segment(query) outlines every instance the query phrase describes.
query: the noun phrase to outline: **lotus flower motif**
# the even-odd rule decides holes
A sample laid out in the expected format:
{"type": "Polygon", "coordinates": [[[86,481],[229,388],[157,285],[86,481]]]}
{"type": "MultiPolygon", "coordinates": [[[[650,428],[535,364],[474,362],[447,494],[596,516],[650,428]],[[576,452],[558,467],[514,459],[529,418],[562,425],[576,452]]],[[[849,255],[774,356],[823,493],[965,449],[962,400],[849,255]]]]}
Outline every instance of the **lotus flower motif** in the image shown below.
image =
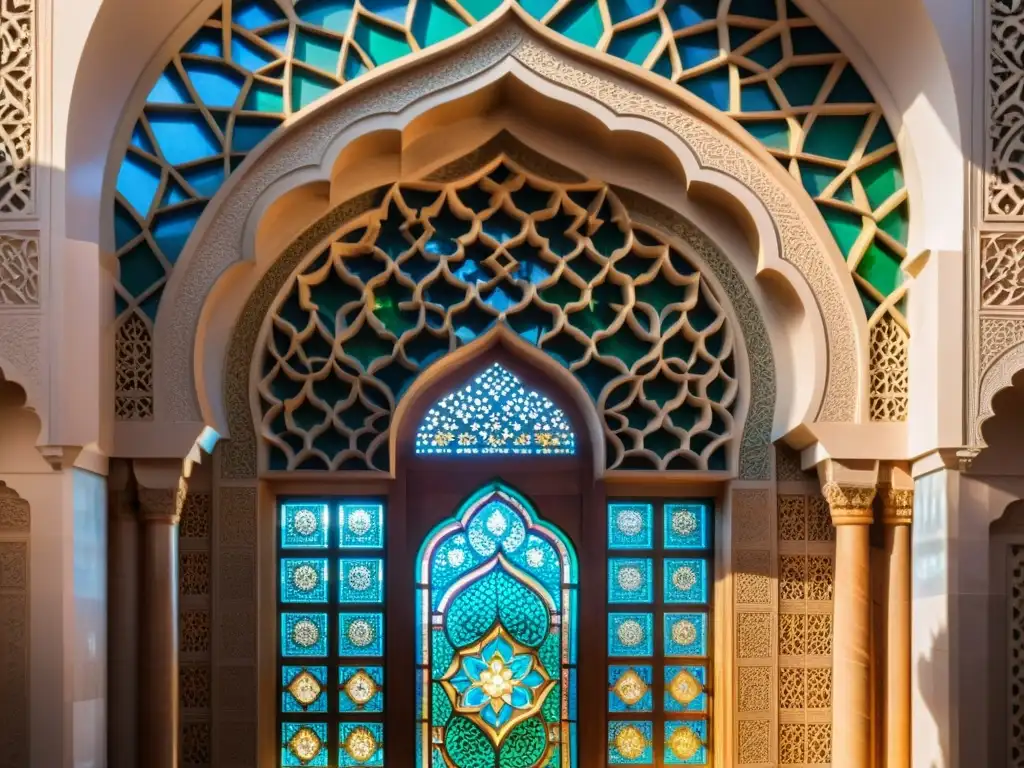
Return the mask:
{"type": "Polygon", "coordinates": [[[503,626],[497,625],[480,643],[459,650],[442,684],[457,711],[466,715],[480,726],[497,746],[516,724],[536,713],[555,683],[549,676],[534,650],[521,645],[511,638],[503,626]]]}

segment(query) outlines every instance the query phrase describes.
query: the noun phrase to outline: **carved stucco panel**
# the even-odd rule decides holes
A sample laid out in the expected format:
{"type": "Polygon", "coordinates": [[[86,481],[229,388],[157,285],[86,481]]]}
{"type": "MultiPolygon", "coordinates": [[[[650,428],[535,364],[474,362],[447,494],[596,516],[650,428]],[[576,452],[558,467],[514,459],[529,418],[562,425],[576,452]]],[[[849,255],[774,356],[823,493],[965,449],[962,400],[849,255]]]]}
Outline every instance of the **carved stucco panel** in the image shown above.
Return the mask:
{"type": "Polygon", "coordinates": [[[0,0],[0,217],[23,216],[33,213],[33,117],[35,70],[35,50],[34,27],[35,5],[33,0],[0,0]]]}
{"type": "Polygon", "coordinates": [[[8,232],[0,234],[0,307],[11,306],[37,306],[39,302],[39,241],[35,234],[8,232]]]}
{"type": "Polygon", "coordinates": [[[41,394],[42,383],[39,362],[41,355],[41,332],[42,316],[37,314],[29,315],[19,315],[11,313],[0,316],[0,366],[6,379],[15,381],[24,387],[28,395],[30,403],[37,402],[41,394]]]}

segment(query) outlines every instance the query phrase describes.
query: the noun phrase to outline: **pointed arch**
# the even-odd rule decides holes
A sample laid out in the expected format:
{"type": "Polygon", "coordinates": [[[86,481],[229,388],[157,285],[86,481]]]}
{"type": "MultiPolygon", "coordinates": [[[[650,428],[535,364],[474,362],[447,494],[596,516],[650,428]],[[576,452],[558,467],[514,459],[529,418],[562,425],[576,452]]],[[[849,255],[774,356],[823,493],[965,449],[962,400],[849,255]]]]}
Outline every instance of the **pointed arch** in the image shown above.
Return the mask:
{"type": "Polygon", "coordinates": [[[469,765],[470,752],[493,751],[495,765],[504,765],[507,752],[524,768],[574,765],[576,748],[577,560],[572,542],[557,528],[540,521],[528,500],[502,483],[493,483],[477,491],[454,516],[438,525],[425,539],[416,561],[416,665],[423,684],[417,686],[418,733],[417,768],[436,765],[435,756],[456,768],[469,765]]]}

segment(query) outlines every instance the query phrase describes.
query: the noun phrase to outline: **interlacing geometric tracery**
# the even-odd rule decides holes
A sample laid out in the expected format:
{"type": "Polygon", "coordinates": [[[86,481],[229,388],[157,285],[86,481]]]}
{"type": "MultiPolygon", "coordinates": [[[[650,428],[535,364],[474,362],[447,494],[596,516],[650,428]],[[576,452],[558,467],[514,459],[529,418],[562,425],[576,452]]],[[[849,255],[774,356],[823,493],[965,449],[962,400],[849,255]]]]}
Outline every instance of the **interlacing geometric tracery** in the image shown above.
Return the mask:
{"type": "Polygon", "coordinates": [[[650,228],[634,223],[614,192],[600,182],[562,183],[538,178],[504,156],[459,180],[447,183],[397,184],[382,190],[379,208],[345,228],[331,245],[300,268],[274,303],[266,325],[258,388],[271,469],[389,469],[388,437],[393,409],[419,373],[439,358],[502,324],[570,369],[592,397],[602,418],[609,469],[725,469],[737,392],[733,332],[715,292],[691,262],[650,228]]]}

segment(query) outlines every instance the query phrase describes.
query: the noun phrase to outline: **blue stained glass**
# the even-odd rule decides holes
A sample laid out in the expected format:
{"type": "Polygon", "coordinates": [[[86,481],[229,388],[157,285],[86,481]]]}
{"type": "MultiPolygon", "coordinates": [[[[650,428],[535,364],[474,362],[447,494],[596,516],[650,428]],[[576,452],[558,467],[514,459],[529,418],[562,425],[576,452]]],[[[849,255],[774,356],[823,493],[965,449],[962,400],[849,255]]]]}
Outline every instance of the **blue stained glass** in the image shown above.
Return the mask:
{"type": "Polygon", "coordinates": [[[285,603],[326,603],[328,599],[328,561],[324,559],[282,559],[280,565],[281,601],[285,603]]]}
{"type": "Polygon", "coordinates": [[[383,615],[378,613],[362,613],[358,614],[342,613],[339,617],[339,642],[338,655],[344,657],[377,657],[383,655],[383,647],[384,635],[383,627],[384,619],[383,615]]]}
{"type": "Polygon", "coordinates": [[[191,61],[183,63],[196,92],[207,107],[214,107],[229,108],[234,106],[245,80],[244,76],[225,65],[204,62],[191,61]]]}
{"type": "Polygon", "coordinates": [[[708,574],[707,561],[702,559],[689,558],[687,559],[665,559],[664,564],[664,603],[708,603],[708,574]]]}
{"type": "Polygon", "coordinates": [[[150,128],[166,160],[175,165],[194,162],[221,153],[221,144],[201,114],[188,112],[155,112],[151,110],[147,112],[150,128]]]}
{"type": "Polygon", "coordinates": [[[650,712],[653,708],[653,695],[651,690],[653,679],[652,667],[647,665],[637,665],[633,666],[609,666],[608,681],[609,690],[608,697],[608,710],[614,713],[627,712],[650,712]]]}
{"type": "Polygon", "coordinates": [[[286,722],[282,724],[281,747],[281,765],[287,768],[295,766],[328,766],[328,727],[326,723],[310,722],[298,723],[286,722]]]}
{"type": "Polygon", "coordinates": [[[640,559],[629,559],[611,558],[608,565],[608,598],[610,603],[650,603],[653,599],[654,584],[653,567],[653,562],[650,558],[640,559]]]}
{"type": "Polygon", "coordinates": [[[285,689],[282,695],[282,711],[287,712],[327,712],[327,697],[324,693],[327,686],[327,668],[316,666],[311,667],[291,666],[283,666],[282,671],[282,685],[285,689]]]}
{"type": "Polygon", "coordinates": [[[324,504],[311,504],[289,503],[282,506],[281,516],[282,548],[326,548],[328,544],[328,506],[324,504]]]}
{"type": "Polygon", "coordinates": [[[575,453],[575,435],[564,413],[549,399],[534,391],[527,391],[518,378],[498,363],[494,363],[470,383],[440,399],[426,414],[417,431],[415,450],[417,454],[490,454],[551,455],[575,453]]]}
{"type": "Polygon", "coordinates": [[[366,503],[345,503],[340,505],[339,511],[340,517],[340,547],[344,549],[382,549],[384,545],[383,520],[383,508],[382,504],[366,503]]]}
{"type": "Polygon", "coordinates": [[[653,656],[653,616],[649,613],[633,613],[631,614],[609,614],[608,650],[609,656],[619,657],[628,656],[653,656]]]}
{"type": "Polygon", "coordinates": [[[367,712],[383,712],[383,668],[378,666],[367,666],[365,667],[339,667],[339,674],[340,695],[339,704],[339,711],[344,713],[367,712]]]}
{"type": "Polygon", "coordinates": [[[328,622],[326,614],[312,613],[282,613],[281,618],[281,638],[282,656],[288,656],[323,657],[328,655],[328,622]]]}
{"type": "Polygon", "coordinates": [[[664,652],[666,656],[705,656],[707,652],[707,615],[703,613],[666,613],[664,617],[664,652]]]}
{"type": "Polygon", "coordinates": [[[669,549],[704,549],[709,547],[710,509],[706,503],[694,502],[666,504],[664,510],[664,548],[669,549]]]}
{"type": "Polygon", "coordinates": [[[339,742],[338,765],[342,768],[348,768],[355,765],[361,768],[382,768],[384,761],[383,723],[356,723],[344,722],[339,725],[339,742]]]}
{"type": "Polygon", "coordinates": [[[653,508],[651,504],[631,503],[613,503],[608,505],[608,548],[613,550],[632,549],[650,549],[653,545],[653,508]]]}
{"type": "Polygon", "coordinates": [[[142,219],[146,217],[159,187],[161,170],[151,162],[129,152],[119,170],[116,186],[117,191],[135,210],[142,219]]]}
{"type": "Polygon", "coordinates": [[[608,726],[608,760],[609,764],[628,765],[644,765],[653,763],[653,724],[649,721],[609,721],[608,726]]]}
{"type": "Polygon", "coordinates": [[[707,695],[705,691],[707,680],[707,669],[702,666],[666,666],[664,670],[664,708],[666,712],[689,713],[702,713],[707,711],[707,695]]]}
{"type": "Polygon", "coordinates": [[[340,593],[339,599],[341,603],[380,603],[383,599],[383,562],[380,558],[368,559],[343,558],[339,561],[340,593]]]}
{"type": "Polygon", "coordinates": [[[702,720],[665,722],[665,764],[700,765],[707,765],[708,758],[706,745],[707,741],[707,722],[702,720]],[[699,739],[700,746],[696,746],[699,739]]]}

